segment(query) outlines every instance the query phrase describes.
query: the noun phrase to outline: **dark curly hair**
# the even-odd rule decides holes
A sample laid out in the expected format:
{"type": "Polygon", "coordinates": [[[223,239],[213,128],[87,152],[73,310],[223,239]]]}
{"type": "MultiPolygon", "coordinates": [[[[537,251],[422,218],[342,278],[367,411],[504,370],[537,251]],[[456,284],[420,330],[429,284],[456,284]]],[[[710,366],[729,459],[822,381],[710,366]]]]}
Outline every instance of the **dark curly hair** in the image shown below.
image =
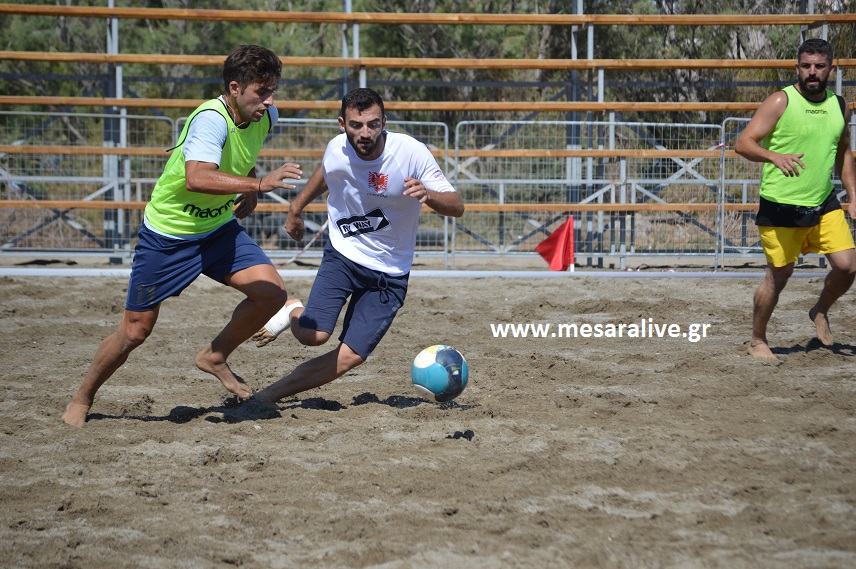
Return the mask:
{"type": "Polygon", "coordinates": [[[803,53],[806,53],[811,55],[815,54],[826,55],[827,63],[831,64],[833,59],[833,47],[825,40],[817,38],[813,38],[805,41],[799,46],[797,53],[797,62],[803,53]]]}
{"type": "Polygon", "coordinates": [[[280,79],[282,66],[280,59],[269,49],[255,45],[241,45],[231,51],[224,62],[223,71],[224,88],[228,91],[228,87],[231,81],[236,81],[242,89],[253,83],[270,84],[280,79]]]}
{"type": "Polygon", "coordinates": [[[381,116],[385,116],[384,105],[382,98],[376,91],[366,88],[358,88],[352,90],[345,95],[342,101],[340,115],[343,119],[347,108],[355,108],[360,112],[364,111],[369,108],[375,105],[379,105],[381,112],[381,116]]]}

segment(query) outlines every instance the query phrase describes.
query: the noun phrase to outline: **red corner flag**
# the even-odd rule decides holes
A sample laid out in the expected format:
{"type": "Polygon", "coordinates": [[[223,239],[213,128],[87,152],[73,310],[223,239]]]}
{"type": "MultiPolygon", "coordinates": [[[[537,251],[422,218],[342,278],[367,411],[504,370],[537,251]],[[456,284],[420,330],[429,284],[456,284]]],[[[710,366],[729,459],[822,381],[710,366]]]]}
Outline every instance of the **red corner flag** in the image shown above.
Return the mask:
{"type": "Polygon", "coordinates": [[[535,249],[549,264],[549,269],[555,271],[565,271],[574,264],[574,223],[573,216],[569,216],[567,221],[563,223],[560,227],[544,240],[537,245],[535,249]]]}

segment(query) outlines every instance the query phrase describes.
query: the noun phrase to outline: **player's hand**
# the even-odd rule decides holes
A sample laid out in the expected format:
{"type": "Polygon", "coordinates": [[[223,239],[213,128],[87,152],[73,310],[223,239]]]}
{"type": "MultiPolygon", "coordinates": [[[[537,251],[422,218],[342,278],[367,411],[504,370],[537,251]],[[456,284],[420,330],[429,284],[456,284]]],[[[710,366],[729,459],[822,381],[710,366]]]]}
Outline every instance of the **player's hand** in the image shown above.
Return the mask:
{"type": "Polygon", "coordinates": [[[804,155],[804,153],[796,154],[780,154],[776,153],[769,161],[775,166],[786,176],[790,177],[799,176],[801,170],[807,168],[801,159],[804,155]]]}
{"type": "Polygon", "coordinates": [[[402,194],[418,200],[421,204],[425,204],[429,197],[429,190],[425,187],[421,181],[410,177],[405,177],[404,184],[405,188],[402,194]]]}
{"type": "Polygon", "coordinates": [[[856,219],[856,201],[851,201],[847,203],[847,212],[851,219],[856,219]]]}
{"type": "Polygon", "coordinates": [[[237,206],[234,210],[234,214],[238,219],[242,219],[253,213],[258,203],[258,194],[255,192],[251,193],[246,193],[239,196],[236,201],[237,206]]]}
{"type": "Polygon", "coordinates": [[[299,242],[302,241],[305,231],[304,222],[300,214],[289,211],[285,225],[285,230],[291,238],[299,242]]]}
{"type": "Polygon", "coordinates": [[[268,192],[277,189],[285,189],[289,190],[294,189],[297,186],[284,182],[288,179],[301,179],[303,174],[301,168],[298,164],[290,163],[286,163],[262,178],[261,182],[259,186],[259,191],[264,192],[268,192]]]}

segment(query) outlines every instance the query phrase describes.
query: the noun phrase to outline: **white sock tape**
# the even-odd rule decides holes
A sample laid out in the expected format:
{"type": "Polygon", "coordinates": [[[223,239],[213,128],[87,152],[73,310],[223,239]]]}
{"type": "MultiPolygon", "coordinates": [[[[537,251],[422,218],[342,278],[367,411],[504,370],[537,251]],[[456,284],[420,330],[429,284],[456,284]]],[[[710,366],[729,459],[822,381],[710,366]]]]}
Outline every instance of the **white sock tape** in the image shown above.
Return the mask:
{"type": "Polygon", "coordinates": [[[299,301],[285,305],[264,325],[264,329],[274,336],[278,336],[283,331],[289,328],[291,315],[294,309],[299,308],[303,308],[303,304],[299,301]]]}

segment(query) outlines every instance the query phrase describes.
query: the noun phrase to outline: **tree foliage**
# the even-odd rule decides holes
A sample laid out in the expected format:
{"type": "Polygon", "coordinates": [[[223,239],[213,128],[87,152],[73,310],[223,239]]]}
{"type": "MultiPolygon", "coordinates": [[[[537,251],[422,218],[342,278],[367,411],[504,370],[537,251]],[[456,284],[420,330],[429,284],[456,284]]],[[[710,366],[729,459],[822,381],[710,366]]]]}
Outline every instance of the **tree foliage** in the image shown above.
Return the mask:
{"type": "MultiPolygon", "coordinates": [[[[360,31],[361,55],[382,57],[537,58],[569,58],[575,36],[580,58],[586,58],[586,29],[574,33],[569,26],[409,25],[363,24],[360,31]]],[[[368,82],[391,100],[518,101],[596,99],[596,78],[593,72],[450,69],[369,69],[368,82]]],[[[218,55],[241,43],[260,43],[283,55],[338,56],[342,51],[342,26],[331,24],[252,23],[120,19],[120,52],[218,55]]],[[[632,58],[717,59],[793,58],[800,30],[793,26],[598,26],[594,28],[594,58],[632,58]]],[[[662,71],[606,71],[603,98],[608,101],[723,101],[758,100],[776,86],[792,81],[792,71],[724,70],[670,70],[662,71]]],[[[8,15],[0,20],[0,44],[4,50],[31,51],[106,52],[108,19],[8,15]]],[[[40,94],[82,96],[111,96],[113,68],[101,64],[25,62],[0,60],[1,94],[40,94]]],[[[125,97],[197,98],[215,96],[222,88],[218,68],[211,66],[125,64],[125,97]]],[[[616,0],[585,2],[586,13],[682,14],[717,13],[751,14],[800,13],[800,0],[722,0],[715,5],[698,0],[616,0]]],[[[476,3],[452,0],[354,0],[354,11],[413,12],[568,13],[576,3],[556,0],[487,0],[476,3]]],[[[324,67],[285,68],[279,96],[297,99],[337,99],[345,86],[356,86],[356,72],[324,67]]],[[[343,11],[342,0],[219,0],[202,3],[185,0],[117,0],[117,6],[292,11],[343,11]]],[[[830,26],[830,38],[840,58],[856,58],[856,26],[830,26]]],[[[817,12],[856,11],[853,0],[819,0],[817,12]]],[[[476,117],[459,113],[442,115],[411,112],[406,118],[430,118],[451,122],[476,117]]],[[[106,2],[89,0],[73,4],[103,6],[106,2]]],[[[671,119],[700,120],[693,113],[671,119]]]]}

